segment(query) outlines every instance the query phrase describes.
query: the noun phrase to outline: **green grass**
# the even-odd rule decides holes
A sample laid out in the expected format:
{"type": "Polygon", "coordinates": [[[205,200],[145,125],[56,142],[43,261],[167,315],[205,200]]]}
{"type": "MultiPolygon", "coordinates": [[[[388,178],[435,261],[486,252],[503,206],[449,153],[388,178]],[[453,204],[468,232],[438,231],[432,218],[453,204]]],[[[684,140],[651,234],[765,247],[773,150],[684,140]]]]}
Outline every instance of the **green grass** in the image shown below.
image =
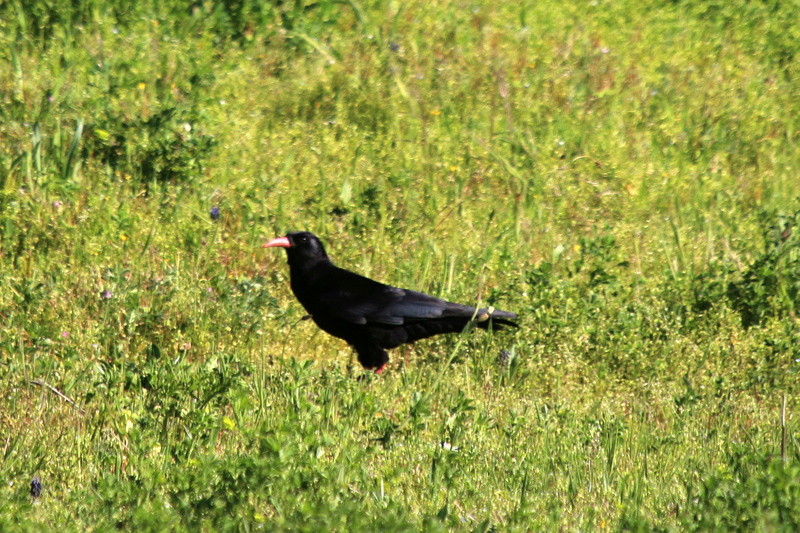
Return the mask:
{"type": "Polygon", "coordinates": [[[800,348],[800,154],[797,141],[800,112],[800,9],[792,2],[434,2],[129,2],[34,0],[0,3],[0,506],[0,530],[304,530],[309,531],[798,530],[800,447],[796,438],[800,348]],[[374,278],[466,303],[489,304],[521,314],[519,331],[446,337],[395,350],[385,375],[365,378],[347,345],[316,330],[290,293],[284,254],[259,247],[267,239],[300,228],[319,234],[336,263],[374,278]],[[28,494],[35,475],[45,488],[38,499],[28,494]],[[507,366],[497,362],[502,349],[511,353],[507,366]],[[785,447],[780,414],[786,399],[785,447]]]}

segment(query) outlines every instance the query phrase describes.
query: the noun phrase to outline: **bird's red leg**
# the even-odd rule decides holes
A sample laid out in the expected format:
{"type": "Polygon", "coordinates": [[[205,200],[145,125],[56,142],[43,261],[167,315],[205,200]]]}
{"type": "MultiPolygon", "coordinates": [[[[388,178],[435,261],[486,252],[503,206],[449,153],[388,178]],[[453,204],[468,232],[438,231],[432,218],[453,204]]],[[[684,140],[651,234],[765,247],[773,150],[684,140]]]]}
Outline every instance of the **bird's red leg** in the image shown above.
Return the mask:
{"type": "MultiPolygon", "coordinates": [[[[386,366],[385,362],[384,364],[374,367],[364,367],[365,369],[366,370],[374,372],[375,375],[379,375],[382,373],[386,366]]],[[[361,375],[357,378],[359,382],[360,381],[367,379],[368,374],[363,374],[361,375]]]]}

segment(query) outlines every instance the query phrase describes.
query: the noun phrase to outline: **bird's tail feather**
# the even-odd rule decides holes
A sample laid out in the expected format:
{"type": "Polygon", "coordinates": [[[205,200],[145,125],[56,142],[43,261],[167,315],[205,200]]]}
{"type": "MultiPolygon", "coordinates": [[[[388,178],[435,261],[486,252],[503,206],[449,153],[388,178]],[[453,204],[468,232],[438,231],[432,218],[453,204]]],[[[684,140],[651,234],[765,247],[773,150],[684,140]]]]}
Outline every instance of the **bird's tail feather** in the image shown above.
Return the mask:
{"type": "MultiPolygon", "coordinates": [[[[504,318],[497,317],[496,315],[492,315],[489,319],[476,323],[476,326],[482,329],[489,329],[490,327],[494,330],[500,330],[509,327],[518,328],[519,324],[511,320],[504,318]]],[[[516,319],[516,314],[512,316],[516,319]]]]}
{"type": "MultiPolygon", "coordinates": [[[[519,327],[518,324],[507,318],[497,316],[497,311],[490,316],[480,321],[478,316],[474,321],[469,317],[445,317],[438,319],[415,322],[407,322],[403,328],[407,337],[395,345],[386,347],[390,348],[405,342],[412,342],[435,335],[443,333],[455,333],[463,331],[469,324],[473,323],[476,327],[487,330],[491,327],[494,330],[499,330],[508,327],[519,327]]],[[[507,316],[515,318],[516,314],[503,312],[507,316]]]]}
{"type": "Polygon", "coordinates": [[[474,317],[476,326],[482,329],[489,329],[490,325],[495,330],[503,329],[505,327],[520,327],[513,320],[517,318],[517,314],[510,312],[495,309],[491,308],[487,309],[481,308],[475,312],[474,317]]]}

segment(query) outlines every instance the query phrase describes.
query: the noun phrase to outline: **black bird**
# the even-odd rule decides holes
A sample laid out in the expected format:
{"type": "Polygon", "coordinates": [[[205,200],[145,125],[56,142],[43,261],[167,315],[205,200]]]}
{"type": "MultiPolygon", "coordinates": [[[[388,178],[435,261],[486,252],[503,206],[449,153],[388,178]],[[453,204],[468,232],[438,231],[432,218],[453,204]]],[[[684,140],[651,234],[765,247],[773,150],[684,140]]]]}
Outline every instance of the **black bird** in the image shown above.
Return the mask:
{"type": "Polygon", "coordinates": [[[386,350],[438,334],[462,331],[470,322],[483,329],[501,329],[506,326],[519,327],[514,321],[516,314],[491,308],[476,308],[450,302],[418,292],[389,286],[335,266],[328,257],[320,240],[310,232],[293,232],[265,243],[263,247],[285,247],[290,268],[290,280],[292,291],[313,320],[322,330],[349,343],[357,353],[359,362],[366,368],[380,374],[389,359],[386,350]]]}

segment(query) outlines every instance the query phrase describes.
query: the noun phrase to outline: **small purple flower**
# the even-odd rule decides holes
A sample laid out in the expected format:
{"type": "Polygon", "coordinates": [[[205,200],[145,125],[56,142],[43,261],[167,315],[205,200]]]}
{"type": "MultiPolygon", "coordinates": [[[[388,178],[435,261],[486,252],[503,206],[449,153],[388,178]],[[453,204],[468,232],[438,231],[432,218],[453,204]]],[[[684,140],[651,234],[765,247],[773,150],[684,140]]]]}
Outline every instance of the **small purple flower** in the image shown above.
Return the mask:
{"type": "Polygon", "coordinates": [[[502,349],[498,355],[497,360],[500,366],[505,367],[510,366],[512,355],[508,350],[502,349]]]}
{"type": "Polygon", "coordinates": [[[42,484],[40,479],[37,475],[37,477],[33,477],[30,483],[30,493],[31,497],[35,498],[39,498],[42,492],[42,484]]]}
{"type": "Polygon", "coordinates": [[[64,338],[68,338],[69,336],[69,332],[67,331],[62,331],[61,333],[61,337],[64,338]]]}
{"type": "Polygon", "coordinates": [[[57,200],[56,200],[52,202],[52,206],[57,209],[61,207],[63,204],[61,201],[57,200]]]}
{"type": "Polygon", "coordinates": [[[210,211],[210,216],[213,221],[217,221],[220,217],[220,210],[218,206],[213,206],[210,211]]]}
{"type": "Polygon", "coordinates": [[[110,290],[106,290],[102,292],[100,297],[104,300],[107,300],[112,298],[113,294],[110,290]]]}
{"type": "Polygon", "coordinates": [[[397,52],[399,51],[401,47],[398,43],[394,42],[390,42],[388,46],[391,51],[393,52],[397,52]]]}

